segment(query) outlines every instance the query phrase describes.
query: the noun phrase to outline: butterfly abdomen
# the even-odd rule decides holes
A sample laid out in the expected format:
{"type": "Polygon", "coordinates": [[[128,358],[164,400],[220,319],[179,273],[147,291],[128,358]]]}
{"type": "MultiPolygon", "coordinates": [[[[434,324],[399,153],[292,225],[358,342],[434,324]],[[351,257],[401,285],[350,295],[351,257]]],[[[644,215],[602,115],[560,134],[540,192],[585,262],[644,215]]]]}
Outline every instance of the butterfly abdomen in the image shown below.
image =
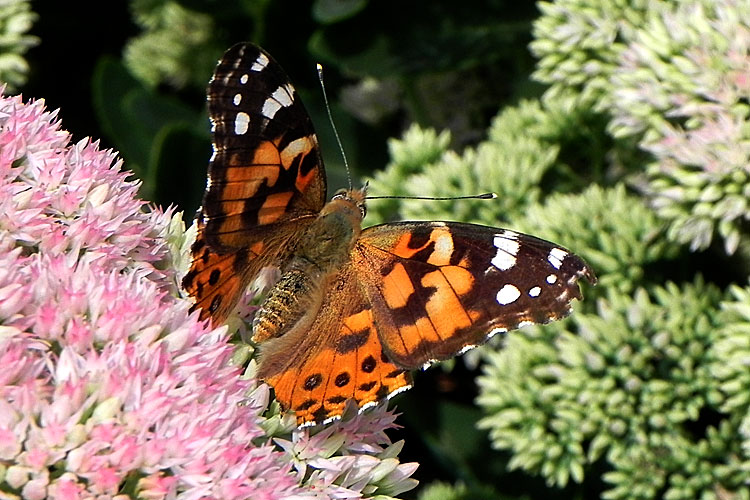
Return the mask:
{"type": "Polygon", "coordinates": [[[253,342],[260,342],[283,335],[298,323],[305,313],[319,306],[320,301],[315,299],[318,288],[317,275],[312,274],[303,265],[285,272],[271,290],[255,314],[253,321],[253,342]]]}
{"type": "Polygon", "coordinates": [[[332,201],[326,205],[317,219],[309,227],[282,266],[282,276],[272,289],[255,315],[253,322],[253,341],[260,342],[284,336],[292,331],[297,332],[308,327],[317,314],[323,299],[323,294],[331,280],[335,279],[343,265],[349,261],[349,254],[361,232],[361,212],[354,202],[348,198],[340,198],[332,201]]]}

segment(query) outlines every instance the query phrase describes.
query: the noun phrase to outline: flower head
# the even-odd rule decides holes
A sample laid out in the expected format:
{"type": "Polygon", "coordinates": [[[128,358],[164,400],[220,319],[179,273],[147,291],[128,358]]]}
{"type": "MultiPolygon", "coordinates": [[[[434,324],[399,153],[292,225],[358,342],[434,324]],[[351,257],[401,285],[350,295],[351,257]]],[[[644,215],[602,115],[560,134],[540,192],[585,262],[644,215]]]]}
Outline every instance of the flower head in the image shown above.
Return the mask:
{"type": "MultiPolygon", "coordinates": [[[[137,197],[138,182],[129,181],[115,155],[86,140],[73,144],[41,100],[26,105],[17,97],[0,97],[0,366],[0,460],[7,466],[0,489],[17,491],[23,498],[137,497],[160,498],[328,498],[346,491],[350,498],[388,490],[380,485],[385,477],[400,485],[411,485],[409,464],[393,466],[390,474],[382,474],[383,464],[392,464],[393,456],[378,458],[391,443],[382,431],[394,424],[385,408],[350,420],[327,431],[341,442],[339,448],[319,447],[303,458],[308,464],[300,470],[291,453],[271,440],[263,413],[269,402],[269,387],[240,377],[242,369],[229,363],[235,348],[227,342],[226,327],[212,330],[188,312],[189,304],[178,296],[176,264],[181,259],[171,253],[182,227],[172,210],[147,209],[137,197]],[[322,454],[338,466],[321,466],[322,454]],[[359,462],[372,461],[372,469],[364,469],[359,462]],[[335,459],[334,453],[350,455],[335,459]]],[[[310,429],[295,432],[298,440],[308,439],[310,429]]]]}
{"type": "Polygon", "coordinates": [[[613,118],[609,128],[615,136],[638,135],[641,148],[652,154],[655,160],[647,169],[647,184],[643,187],[659,215],[669,223],[669,235],[672,240],[689,244],[693,250],[706,249],[718,235],[729,255],[738,249],[750,211],[748,203],[750,172],[750,137],[746,124],[748,120],[747,98],[750,88],[750,3],[731,0],[666,4],[652,13],[622,55],[619,66],[613,74],[613,118]]]}

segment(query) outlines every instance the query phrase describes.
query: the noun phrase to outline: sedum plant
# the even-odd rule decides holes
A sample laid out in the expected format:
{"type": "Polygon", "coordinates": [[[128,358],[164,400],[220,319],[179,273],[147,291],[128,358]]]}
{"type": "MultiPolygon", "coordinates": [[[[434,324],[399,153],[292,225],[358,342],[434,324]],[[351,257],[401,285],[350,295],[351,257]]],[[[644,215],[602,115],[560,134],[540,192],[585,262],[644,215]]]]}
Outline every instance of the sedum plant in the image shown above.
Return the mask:
{"type": "Polygon", "coordinates": [[[691,284],[637,289],[633,295],[612,291],[607,299],[600,299],[596,313],[578,311],[559,329],[537,329],[527,334],[507,336],[505,349],[487,354],[485,371],[478,381],[482,391],[478,401],[488,414],[479,425],[488,430],[494,447],[513,451],[509,466],[542,475],[550,485],[564,486],[572,480],[580,483],[593,464],[604,464],[608,470],[603,477],[610,487],[603,495],[604,499],[699,498],[707,492],[720,490],[746,498],[745,462],[741,457],[741,441],[737,439],[741,421],[734,413],[725,413],[726,397],[714,370],[726,360],[718,358],[716,342],[726,321],[717,309],[726,297],[719,289],[698,278],[691,284]]]}
{"type": "Polygon", "coordinates": [[[144,32],[129,42],[124,51],[124,63],[131,73],[139,80],[149,87],[155,87],[161,83],[167,83],[179,89],[192,84],[200,89],[206,85],[206,79],[223,47],[215,41],[212,35],[216,28],[212,18],[207,14],[192,10],[175,1],[156,2],[141,0],[132,0],[131,5],[135,21],[144,32]]]}
{"type": "MultiPolygon", "coordinates": [[[[561,0],[541,3],[531,48],[540,59],[534,76],[550,86],[538,101],[522,101],[498,114],[484,141],[459,153],[426,138],[441,137],[436,133],[412,128],[401,141],[392,142],[392,164],[371,183],[373,190],[397,189],[397,194],[457,196],[492,190],[500,197],[494,201],[456,201],[446,204],[390,200],[374,209],[379,219],[407,217],[458,219],[521,230],[561,243],[587,259],[600,277],[597,289],[584,289],[585,298],[566,321],[512,332],[469,358],[482,363],[477,402],[483,413],[479,425],[511,469],[544,481],[555,496],[594,489],[604,499],[695,499],[747,498],[750,478],[748,345],[749,317],[747,222],[748,129],[750,3],[745,1],[601,2],[561,0]],[[424,169],[403,168],[403,158],[426,158],[424,169]]],[[[437,484],[426,493],[435,498],[461,498],[464,486],[437,484]]]]}
{"type": "Polygon", "coordinates": [[[612,77],[612,118],[609,131],[616,137],[636,135],[641,148],[653,155],[641,186],[659,215],[669,222],[668,237],[675,241],[688,244],[692,250],[706,249],[717,237],[728,254],[734,253],[745,238],[744,227],[750,217],[750,179],[748,170],[750,163],[750,138],[748,97],[750,93],[750,6],[746,1],[722,0],[697,2],[680,2],[669,8],[656,9],[649,15],[624,52],[612,77]]]}
{"type": "Polygon", "coordinates": [[[529,47],[539,60],[533,77],[551,86],[547,91],[549,98],[554,98],[575,96],[576,106],[590,106],[598,110],[605,110],[611,103],[611,76],[617,66],[621,54],[651,9],[658,8],[659,0],[638,0],[627,2],[619,0],[560,0],[552,2],[538,2],[541,15],[534,23],[533,34],[534,38],[529,47]]]}
{"type": "Polygon", "coordinates": [[[269,408],[270,390],[231,361],[237,354],[224,327],[213,329],[188,313],[188,302],[177,295],[177,268],[185,264],[187,248],[181,214],[148,207],[136,195],[138,186],[113,153],[86,139],[74,144],[42,100],[24,104],[20,97],[0,97],[0,365],[0,492],[6,497],[30,499],[57,498],[334,498],[389,497],[415,487],[413,463],[403,464],[397,459],[403,442],[392,443],[384,431],[394,427],[394,414],[381,407],[362,415],[352,414],[324,430],[297,429],[292,419],[281,419],[276,406],[269,408]]]}
{"type": "Polygon", "coordinates": [[[540,3],[541,16],[535,23],[535,39],[530,46],[540,60],[534,76],[550,86],[545,95],[545,100],[568,101],[604,114],[609,121],[608,133],[627,148],[632,140],[646,158],[631,152],[628,166],[635,170],[632,183],[645,193],[649,202],[668,224],[668,238],[679,243],[687,243],[692,250],[703,250],[718,238],[727,253],[735,253],[743,239],[743,226],[750,215],[747,206],[748,191],[747,166],[750,155],[746,122],[748,118],[750,6],[743,0],[657,2],[590,2],[582,0],[562,0],[540,3]]]}

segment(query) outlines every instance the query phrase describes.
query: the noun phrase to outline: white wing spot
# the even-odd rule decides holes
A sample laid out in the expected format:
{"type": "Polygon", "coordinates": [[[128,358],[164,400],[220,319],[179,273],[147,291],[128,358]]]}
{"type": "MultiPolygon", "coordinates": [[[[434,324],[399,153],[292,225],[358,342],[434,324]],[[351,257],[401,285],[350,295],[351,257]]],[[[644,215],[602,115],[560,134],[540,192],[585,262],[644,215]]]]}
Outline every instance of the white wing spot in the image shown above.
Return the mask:
{"type": "Polygon", "coordinates": [[[294,89],[288,82],[282,86],[272,93],[272,97],[278,101],[282,106],[286,107],[290,106],[293,102],[294,89]]]}
{"type": "Polygon", "coordinates": [[[241,63],[245,53],[245,46],[244,46],[240,48],[239,53],[239,57],[234,61],[233,68],[237,69],[241,63]]]}
{"type": "Polygon", "coordinates": [[[243,74],[240,78],[240,82],[243,86],[244,85],[248,82],[249,78],[248,74],[243,74]]]}
{"type": "Polygon", "coordinates": [[[273,119],[276,113],[282,106],[275,100],[269,97],[264,103],[262,110],[262,115],[269,119],[273,119]]]}
{"type": "Polygon", "coordinates": [[[242,98],[242,94],[238,93],[234,96],[233,100],[233,104],[236,106],[238,106],[241,102],[242,98]]]}
{"type": "Polygon", "coordinates": [[[515,235],[508,235],[507,231],[502,235],[495,235],[493,242],[494,246],[498,249],[496,255],[492,258],[491,263],[493,266],[503,271],[511,269],[516,263],[516,256],[520,247],[519,242],[515,239],[515,235]]]}
{"type": "Polygon", "coordinates": [[[507,305],[512,303],[516,301],[521,294],[517,287],[510,284],[505,284],[498,292],[496,298],[497,302],[501,305],[507,305]]]}
{"type": "Polygon", "coordinates": [[[562,266],[562,262],[568,254],[567,252],[559,248],[555,247],[549,252],[547,260],[554,268],[559,270],[562,266]]]}
{"type": "Polygon", "coordinates": [[[265,54],[261,53],[251,67],[251,71],[259,72],[265,68],[269,62],[268,58],[265,54]]]}
{"type": "Polygon", "coordinates": [[[263,105],[262,112],[263,116],[269,119],[273,119],[278,111],[283,107],[287,107],[293,104],[294,99],[293,97],[294,89],[288,84],[278,87],[264,103],[263,105]]]}
{"type": "Polygon", "coordinates": [[[541,288],[539,286],[535,286],[528,290],[528,295],[535,298],[539,296],[541,292],[541,288]]]}
{"type": "Polygon", "coordinates": [[[244,135],[248,131],[250,118],[248,114],[244,112],[240,112],[236,114],[234,126],[235,130],[234,131],[236,135],[244,135]]]}
{"type": "Polygon", "coordinates": [[[437,238],[435,242],[434,253],[435,254],[447,260],[448,260],[453,253],[454,249],[453,238],[447,234],[440,234],[437,238]]]}
{"type": "Polygon", "coordinates": [[[551,274],[546,277],[547,284],[553,284],[557,282],[557,276],[553,274],[551,274]]]}

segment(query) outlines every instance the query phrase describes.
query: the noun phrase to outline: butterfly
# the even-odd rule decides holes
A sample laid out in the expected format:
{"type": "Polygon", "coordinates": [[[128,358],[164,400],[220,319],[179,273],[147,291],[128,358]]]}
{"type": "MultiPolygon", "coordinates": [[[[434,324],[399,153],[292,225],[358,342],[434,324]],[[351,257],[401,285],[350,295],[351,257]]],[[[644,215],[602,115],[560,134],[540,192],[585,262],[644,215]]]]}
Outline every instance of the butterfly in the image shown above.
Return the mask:
{"type": "Polygon", "coordinates": [[[267,267],[280,269],[280,277],[255,313],[252,324],[253,340],[259,344],[258,376],[271,385],[283,409],[294,411],[300,426],[324,423],[340,418],[348,401],[354,400],[361,411],[412,386],[411,371],[454,356],[482,343],[495,334],[529,324],[544,323],[567,316],[572,298],[581,298],[578,279],[596,280],[593,270],[580,258],[556,244],[510,230],[453,222],[396,222],[364,228],[366,189],[343,189],[326,202],[326,175],[312,122],[282,67],[264,50],[247,42],[230,47],[219,61],[207,91],[214,150],[209,163],[206,193],[196,219],[197,237],[191,249],[193,262],[182,283],[202,318],[221,325],[232,312],[247,286],[267,267]]]}

